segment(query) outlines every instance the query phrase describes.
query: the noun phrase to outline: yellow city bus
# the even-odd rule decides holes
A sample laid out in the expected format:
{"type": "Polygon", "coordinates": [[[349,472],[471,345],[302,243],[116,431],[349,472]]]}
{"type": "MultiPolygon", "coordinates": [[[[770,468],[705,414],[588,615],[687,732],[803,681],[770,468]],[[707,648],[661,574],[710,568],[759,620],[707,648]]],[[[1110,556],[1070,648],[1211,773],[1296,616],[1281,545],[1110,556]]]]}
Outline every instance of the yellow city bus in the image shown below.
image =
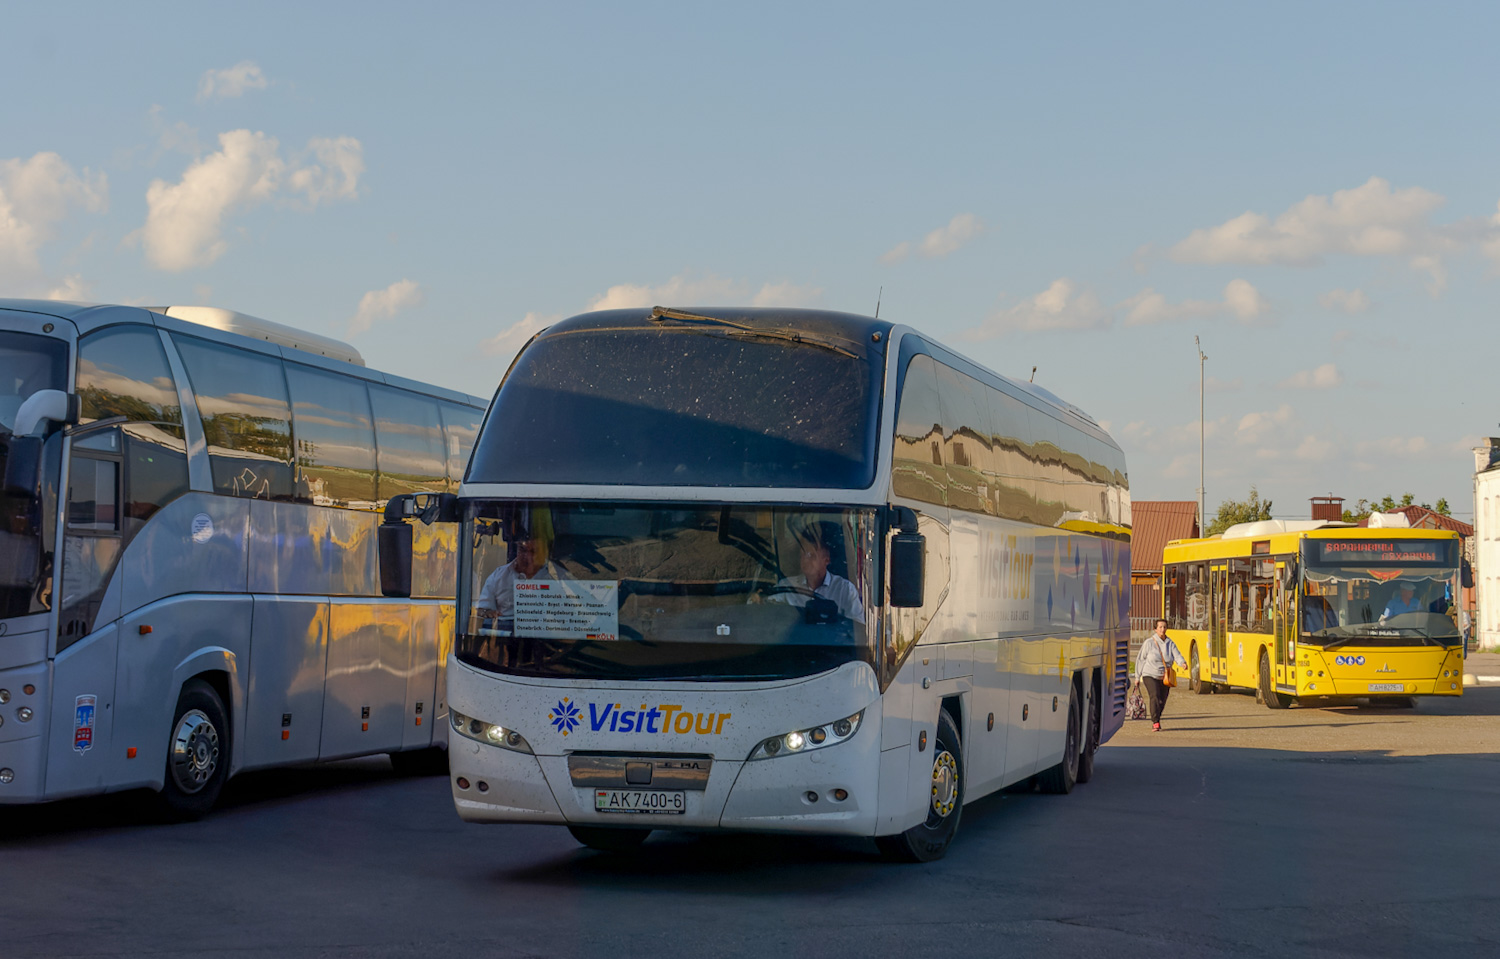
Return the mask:
{"type": "Polygon", "coordinates": [[[1457,532],[1439,530],[1394,528],[1368,529],[1322,523],[1274,520],[1236,525],[1218,537],[1173,541],[1164,548],[1162,582],[1163,612],[1170,634],[1189,661],[1187,686],[1200,693],[1247,687],[1271,709],[1285,708],[1298,700],[1366,698],[1373,703],[1410,707],[1419,695],[1462,695],[1464,646],[1454,599],[1469,573],[1457,532]]]}

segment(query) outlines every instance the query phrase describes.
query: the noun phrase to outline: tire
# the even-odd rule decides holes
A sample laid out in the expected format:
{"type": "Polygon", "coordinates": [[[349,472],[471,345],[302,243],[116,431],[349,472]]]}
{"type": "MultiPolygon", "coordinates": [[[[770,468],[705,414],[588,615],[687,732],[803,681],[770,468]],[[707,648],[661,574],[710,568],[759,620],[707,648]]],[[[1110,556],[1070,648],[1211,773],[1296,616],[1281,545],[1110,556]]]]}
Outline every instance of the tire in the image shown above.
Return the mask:
{"type": "Polygon", "coordinates": [[[437,747],[423,749],[390,753],[389,757],[393,768],[397,775],[408,777],[446,776],[449,771],[447,751],[437,747]]]}
{"type": "Polygon", "coordinates": [[[1274,680],[1271,675],[1268,653],[1262,648],[1260,655],[1259,666],[1258,699],[1271,709],[1275,710],[1289,708],[1293,697],[1277,693],[1274,687],[1274,680]]]}
{"type": "Polygon", "coordinates": [[[958,829],[964,800],[965,772],[962,746],[955,721],[945,709],[939,715],[933,750],[932,790],[925,821],[899,834],[875,838],[877,845],[884,856],[892,861],[913,862],[927,862],[942,858],[958,829]]]}
{"type": "Polygon", "coordinates": [[[639,849],[650,834],[651,829],[597,827],[569,825],[568,830],[579,843],[593,850],[608,853],[628,853],[639,849]]]}
{"type": "Polygon", "coordinates": [[[208,683],[195,678],[184,685],[175,709],[170,730],[164,785],[160,797],[165,815],[174,821],[190,821],[202,818],[215,805],[227,777],[231,753],[227,715],[220,697],[208,683]]]}
{"type": "Polygon", "coordinates": [[[1198,649],[1195,642],[1191,648],[1190,655],[1190,668],[1189,687],[1197,695],[1207,695],[1214,692],[1214,684],[1210,682],[1205,682],[1202,678],[1201,666],[1198,649]]]}
{"type": "Polygon", "coordinates": [[[1099,735],[1101,727],[1101,709],[1100,696],[1096,693],[1091,693],[1088,697],[1088,717],[1085,727],[1085,742],[1083,751],[1079,758],[1077,776],[1077,783],[1088,783],[1094,778],[1095,759],[1099,743],[1099,735]]]}
{"type": "Polygon", "coordinates": [[[1038,774],[1038,782],[1041,792],[1060,795],[1069,794],[1077,782],[1080,764],[1080,748],[1083,735],[1082,703],[1078,701],[1075,686],[1069,696],[1067,724],[1063,755],[1059,763],[1038,774]]]}

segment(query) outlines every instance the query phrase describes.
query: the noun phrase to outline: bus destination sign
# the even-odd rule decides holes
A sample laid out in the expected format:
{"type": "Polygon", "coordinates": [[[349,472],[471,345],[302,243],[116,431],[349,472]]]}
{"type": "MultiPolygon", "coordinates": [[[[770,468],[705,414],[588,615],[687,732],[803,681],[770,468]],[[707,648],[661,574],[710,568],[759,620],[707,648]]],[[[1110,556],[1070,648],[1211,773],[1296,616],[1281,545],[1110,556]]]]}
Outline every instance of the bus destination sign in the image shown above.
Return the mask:
{"type": "Polygon", "coordinates": [[[1383,566],[1452,566],[1451,554],[1452,540],[1328,540],[1307,540],[1307,562],[1318,565],[1383,566]]]}

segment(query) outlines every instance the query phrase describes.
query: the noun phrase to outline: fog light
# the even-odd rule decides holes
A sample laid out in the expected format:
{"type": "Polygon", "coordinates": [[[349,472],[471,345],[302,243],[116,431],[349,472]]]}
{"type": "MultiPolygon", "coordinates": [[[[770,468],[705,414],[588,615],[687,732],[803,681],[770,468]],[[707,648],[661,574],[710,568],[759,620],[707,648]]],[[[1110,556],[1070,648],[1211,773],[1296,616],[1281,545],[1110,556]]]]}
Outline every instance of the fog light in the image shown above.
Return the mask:
{"type": "Polygon", "coordinates": [[[3,705],[9,702],[11,697],[10,691],[7,689],[0,688],[0,705],[3,705]]]}
{"type": "Polygon", "coordinates": [[[464,777],[461,776],[456,779],[456,783],[460,789],[468,789],[471,783],[464,777]]]}
{"type": "Polygon", "coordinates": [[[31,684],[26,684],[23,688],[23,693],[29,696],[35,694],[35,686],[31,684]]]}
{"type": "Polygon", "coordinates": [[[511,731],[506,734],[506,743],[512,747],[518,747],[522,742],[522,738],[518,732],[511,731]]]}
{"type": "Polygon", "coordinates": [[[769,755],[773,756],[779,753],[781,747],[781,743],[779,738],[766,741],[763,747],[764,751],[769,755]]]}
{"type": "Polygon", "coordinates": [[[20,721],[27,722],[33,717],[33,712],[31,708],[23,706],[17,710],[17,716],[20,721]]]}
{"type": "Polygon", "coordinates": [[[14,773],[12,769],[8,768],[0,768],[0,784],[8,784],[12,782],[14,778],[14,773]]]}
{"type": "Polygon", "coordinates": [[[802,749],[807,740],[801,732],[791,732],[785,736],[787,749],[795,752],[802,749]]]}
{"type": "Polygon", "coordinates": [[[842,802],[848,798],[848,792],[844,789],[840,788],[833,791],[833,798],[837,801],[842,802]]]}
{"type": "Polygon", "coordinates": [[[478,790],[482,793],[487,793],[489,789],[488,783],[484,781],[480,781],[478,784],[478,790]]]}
{"type": "Polygon", "coordinates": [[[469,722],[469,732],[477,737],[483,734],[485,724],[476,719],[471,719],[469,722]]]}
{"type": "Polygon", "coordinates": [[[1306,672],[1307,678],[1311,678],[1313,675],[1313,671],[1310,669],[1306,672]]]}
{"type": "Polygon", "coordinates": [[[466,721],[466,717],[453,711],[450,716],[453,727],[457,730],[462,730],[466,721]]]}
{"type": "Polygon", "coordinates": [[[1455,683],[1450,683],[1450,689],[1457,689],[1457,684],[1455,683]]]}
{"type": "Polygon", "coordinates": [[[809,736],[813,744],[821,744],[827,739],[827,731],[822,727],[818,727],[810,732],[809,736]]]}
{"type": "Polygon", "coordinates": [[[1310,683],[1308,687],[1310,691],[1315,691],[1316,689],[1316,684],[1314,683],[1310,683]]]}
{"type": "Polygon", "coordinates": [[[810,803],[815,803],[819,800],[818,794],[814,791],[809,790],[805,794],[806,801],[810,803]]]}
{"type": "Polygon", "coordinates": [[[849,719],[841,719],[833,723],[833,730],[836,735],[841,738],[847,737],[850,733],[852,728],[851,723],[849,719]]]}

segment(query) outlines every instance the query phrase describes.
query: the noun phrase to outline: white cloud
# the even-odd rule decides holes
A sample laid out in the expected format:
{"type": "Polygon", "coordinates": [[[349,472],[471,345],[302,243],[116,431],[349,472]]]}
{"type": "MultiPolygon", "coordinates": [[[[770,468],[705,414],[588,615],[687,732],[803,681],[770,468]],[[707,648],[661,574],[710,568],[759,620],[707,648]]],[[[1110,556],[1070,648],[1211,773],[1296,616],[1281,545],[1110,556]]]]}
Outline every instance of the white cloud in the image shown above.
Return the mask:
{"type": "Polygon", "coordinates": [[[1337,387],[1343,383],[1343,376],[1334,363],[1325,363],[1313,369],[1300,371],[1278,384],[1282,388],[1323,390],[1337,387]]]}
{"type": "Polygon", "coordinates": [[[293,171],[289,177],[289,187],[292,193],[305,194],[309,203],[314,206],[323,201],[336,200],[352,200],[358,198],[358,182],[365,169],[360,141],[352,137],[316,138],[309,142],[309,150],[318,161],[293,171]]]}
{"type": "Polygon", "coordinates": [[[13,284],[33,278],[40,270],[39,251],[53,236],[55,226],[65,219],[71,207],[91,212],[104,212],[108,205],[108,186],[105,174],[93,175],[87,167],[79,174],[55,152],[40,152],[25,160],[16,158],[0,161],[0,276],[13,284]]]}
{"type": "Polygon", "coordinates": [[[246,60],[228,68],[219,70],[207,70],[200,79],[197,101],[201,103],[214,98],[228,98],[239,97],[249,90],[266,89],[269,84],[260,67],[254,61],[246,60]]]}
{"type": "Polygon", "coordinates": [[[1356,314],[1365,312],[1371,308],[1371,303],[1367,295],[1361,289],[1345,290],[1341,288],[1329,291],[1319,296],[1318,301],[1325,309],[1348,314],[1356,314]]]}
{"type": "MultiPolygon", "coordinates": [[[[1428,441],[1424,436],[1396,437],[1386,437],[1376,440],[1360,442],[1355,448],[1361,456],[1376,456],[1382,458],[1411,458],[1424,457],[1432,450],[1428,441]]],[[[1470,446],[1465,443],[1460,443],[1464,452],[1468,452],[1470,446]]]]}
{"type": "Polygon", "coordinates": [[[319,162],[304,165],[290,164],[281,157],[278,140],[265,134],[242,129],[219,134],[220,150],[194,161],[176,184],[154,179],[147,191],[148,214],[145,225],[128,239],[142,238],[148,260],[159,269],[177,271],[208,265],[222,256],[229,246],[222,236],[227,215],[267,202],[281,194],[304,196],[311,207],[324,200],[357,198],[357,180],[363,170],[362,147],[354,138],[314,139],[307,149],[319,162]]]}
{"type": "Polygon", "coordinates": [[[479,345],[481,354],[491,357],[497,356],[512,357],[536,333],[560,319],[560,315],[540,315],[536,313],[527,313],[523,318],[498,334],[483,341],[479,345]]]}
{"type": "Polygon", "coordinates": [[[1228,380],[1221,380],[1212,376],[1206,376],[1204,383],[1204,391],[1208,393],[1223,393],[1239,391],[1244,388],[1244,380],[1241,376],[1228,380]]]}
{"type": "Polygon", "coordinates": [[[1293,410],[1289,405],[1283,404],[1274,411],[1258,411],[1244,414],[1236,426],[1236,437],[1243,442],[1256,443],[1279,427],[1287,425],[1293,417],[1293,410]]]}
{"type": "Polygon", "coordinates": [[[904,260],[914,249],[924,258],[941,258],[955,252],[984,232],[984,224],[979,217],[971,213],[962,213],[955,216],[945,225],[929,232],[914,248],[911,243],[903,241],[882,256],[880,261],[890,264],[904,260]]]}
{"type": "Polygon", "coordinates": [[[1333,445],[1328,441],[1310,434],[1303,439],[1294,452],[1296,458],[1306,461],[1319,461],[1327,458],[1333,445]]]}
{"type": "Polygon", "coordinates": [[[1427,274],[1428,279],[1424,285],[1431,296],[1438,297],[1447,289],[1447,270],[1440,258],[1431,254],[1422,254],[1412,258],[1410,264],[1413,269],[1427,274]]]}
{"type": "Polygon", "coordinates": [[[795,285],[787,282],[765,283],[753,291],[749,283],[708,274],[700,277],[677,275],[659,285],[623,284],[613,286],[589,303],[588,310],[636,308],[658,306],[686,307],[731,304],[748,302],[757,307],[791,306],[805,306],[815,303],[821,298],[822,289],[795,285]]]}
{"type": "Polygon", "coordinates": [[[66,276],[55,286],[44,295],[45,299],[65,301],[85,301],[91,289],[91,284],[86,283],[80,274],[71,274],[66,276]]]}
{"type": "Polygon", "coordinates": [[[1261,213],[1247,212],[1215,227],[1196,230],[1170,250],[1172,258],[1182,262],[1206,263],[1273,264],[1304,266],[1317,264],[1327,255],[1341,253],[1359,256],[1416,255],[1442,242],[1429,224],[1429,216],[1444,203],[1444,197],[1419,187],[1393,190],[1387,180],[1374,177],[1359,187],[1335,192],[1332,196],[1310,195],[1273,219],[1261,213]]]}
{"type": "Polygon", "coordinates": [[[422,304],[424,294],[419,284],[408,279],[402,279],[383,289],[370,291],[364,294],[348,327],[348,336],[353,337],[368,331],[376,321],[392,318],[401,311],[422,304]]]}
{"type": "Polygon", "coordinates": [[[1127,311],[1124,324],[1128,326],[1149,325],[1164,322],[1205,318],[1226,314],[1233,315],[1242,322],[1249,322],[1269,312],[1270,308],[1267,302],[1255,287],[1243,279],[1236,279],[1229,282],[1224,289],[1222,301],[1188,300],[1173,304],[1163,295],[1149,287],[1119,305],[1127,311]]]}
{"type": "Polygon", "coordinates": [[[1088,290],[1078,290],[1069,278],[1060,278],[1052,283],[1048,289],[1020,303],[996,311],[983,323],[959,334],[960,340],[975,341],[991,339],[1012,331],[1050,331],[1106,328],[1113,322],[1112,313],[1105,309],[1095,294],[1088,290]]]}

